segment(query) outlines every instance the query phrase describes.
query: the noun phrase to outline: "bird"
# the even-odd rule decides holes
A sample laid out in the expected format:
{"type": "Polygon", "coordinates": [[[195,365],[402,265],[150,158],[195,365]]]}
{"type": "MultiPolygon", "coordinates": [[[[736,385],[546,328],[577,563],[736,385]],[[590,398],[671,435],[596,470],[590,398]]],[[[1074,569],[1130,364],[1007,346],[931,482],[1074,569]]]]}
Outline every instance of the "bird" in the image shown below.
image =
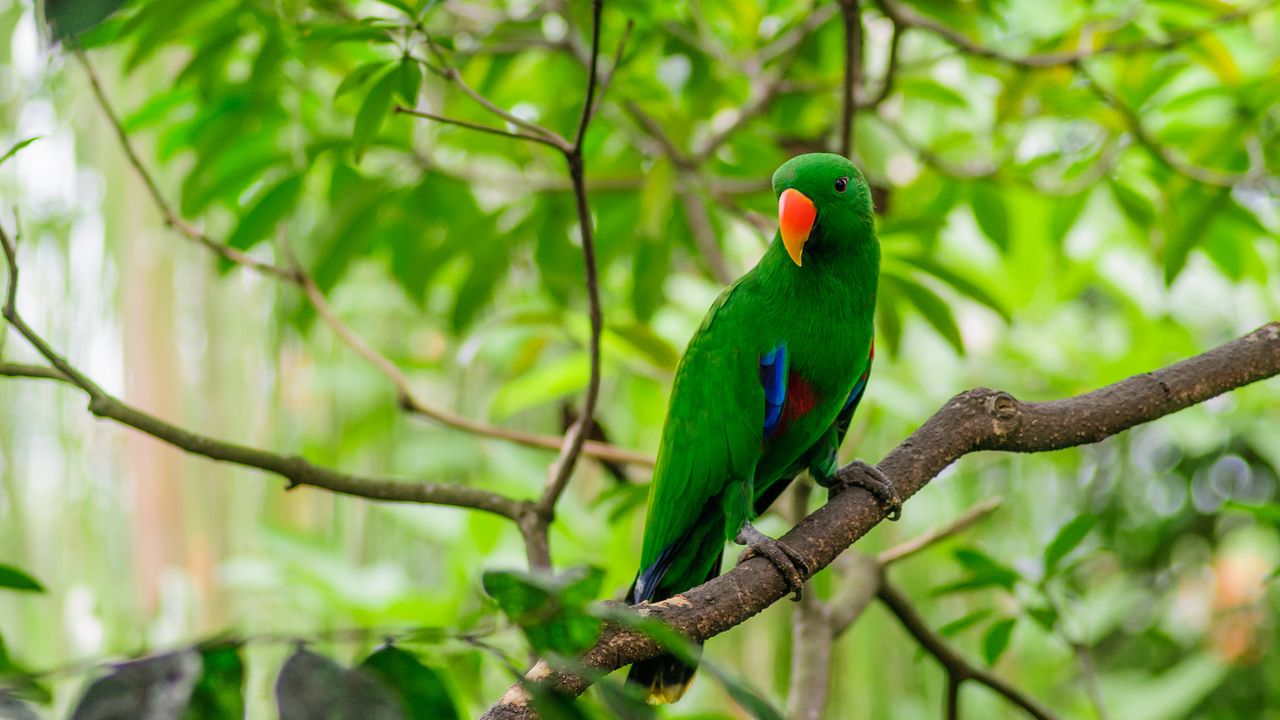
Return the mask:
{"type": "MultiPolygon", "coordinates": [[[[787,545],[758,531],[752,524],[804,470],[833,494],[855,485],[869,490],[895,519],[902,505],[890,481],[873,466],[857,461],[839,470],[837,452],[867,386],[874,354],[873,327],[880,259],[871,189],[862,172],[848,158],[832,153],[809,153],[790,158],[775,171],[771,184],[778,201],[779,230],[758,263],[719,295],[687,346],[676,372],[649,494],[639,569],[627,595],[628,604],[666,600],[718,576],[728,539],[747,547],[739,562],[758,554],[772,561],[797,600],[810,569],[787,545]]],[[[669,703],[681,698],[697,668],[667,653],[632,665],[627,680],[642,686],[649,703],[669,703]]]]}

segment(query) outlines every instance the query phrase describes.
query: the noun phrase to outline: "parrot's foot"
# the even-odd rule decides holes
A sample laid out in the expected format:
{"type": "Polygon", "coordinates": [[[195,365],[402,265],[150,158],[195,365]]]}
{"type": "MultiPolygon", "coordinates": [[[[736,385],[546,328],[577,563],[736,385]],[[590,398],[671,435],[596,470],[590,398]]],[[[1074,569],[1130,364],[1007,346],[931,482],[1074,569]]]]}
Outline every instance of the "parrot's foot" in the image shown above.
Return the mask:
{"type": "Polygon", "coordinates": [[[859,487],[867,491],[878,501],[885,512],[887,520],[896,521],[901,517],[902,501],[893,483],[876,467],[860,460],[856,460],[840,469],[833,476],[820,480],[819,484],[827,488],[832,497],[850,487],[859,487]]]}
{"type": "Polygon", "coordinates": [[[793,592],[793,601],[801,600],[805,574],[809,574],[808,565],[796,552],[780,541],[765,535],[746,521],[735,538],[735,543],[748,546],[738,559],[738,564],[758,555],[770,560],[785,580],[789,589],[793,592]]]}

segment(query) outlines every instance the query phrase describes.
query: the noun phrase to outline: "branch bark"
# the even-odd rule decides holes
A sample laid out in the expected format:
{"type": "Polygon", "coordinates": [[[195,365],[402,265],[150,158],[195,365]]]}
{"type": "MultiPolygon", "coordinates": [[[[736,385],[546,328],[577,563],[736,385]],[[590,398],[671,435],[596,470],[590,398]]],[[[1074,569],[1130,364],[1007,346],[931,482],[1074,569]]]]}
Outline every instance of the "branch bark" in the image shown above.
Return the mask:
{"type": "MultiPolygon", "coordinates": [[[[894,482],[901,497],[910,499],[955,460],[976,451],[1042,452],[1091,443],[1199,403],[1226,392],[1280,374],[1280,323],[1274,322],[1207,352],[1156,371],[1140,374],[1084,395],[1046,402],[1023,402],[1004,392],[981,387],[956,396],[880,462],[878,468],[894,482]]],[[[768,561],[755,557],[707,583],[661,603],[636,605],[636,611],[664,622],[695,641],[703,641],[736,626],[789,594],[785,582],[768,561]]],[[[882,509],[870,494],[856,489],[841,493],[803,520],[782,538],[809,567],[819,571],[884,518],[882,509]]],[[[580,662],[604,673],[663,652],[658,643],[639,633],[611,626],[580,662]]],[[[579,675],[555,672],[541,662],[526,676],[569,694],[581,694],[591,683],[579,675]]],[[[517,684],[485,714],[486,718],[534,718],[525,692],[517,684]]]]}

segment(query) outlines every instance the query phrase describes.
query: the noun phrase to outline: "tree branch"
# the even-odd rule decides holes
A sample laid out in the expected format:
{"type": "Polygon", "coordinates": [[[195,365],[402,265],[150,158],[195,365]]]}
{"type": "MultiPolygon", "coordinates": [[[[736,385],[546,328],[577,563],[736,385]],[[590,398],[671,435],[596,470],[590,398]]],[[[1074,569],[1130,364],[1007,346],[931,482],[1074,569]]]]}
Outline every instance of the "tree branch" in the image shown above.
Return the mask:
{"type": "Polygon", "coordinates": [[[4,364],[5,375],[59,380],[74,385],[89,397],[89,410],[94,416],[115,420],[192,454],[274,473],[286,479],[291,487],[307,485],[339,493],[385,501],[426,503],[482,510],[516,520],[527,512],[528,503],[495,493],[460,485],[426,483],[360,476],[314,465],[299,457],[282,455],[197,434],[157,418],[114,397],[72,365],[28,325],[17,309],[16,295],[19,278],[15,247],[6,232],[0,227],[0,238],[9,272],[9,284],[2,316],[56,369],[56,373],[46,368],[4,364]]]}
{"type": "Polygon", "coordinates": [[[252,257],[237,249],[216,241],[182,218],[165,199],[152,175],[145,168],[118,116],[107,98],[95,71],[82,50],[76,48],[74,55],[86,74],[94,97],[113,129],[129,163],[141,178],[161,216],[165,225],[203,246],[223,259],[266,275],[294,283],[297,279],[286,269],[252,257]]]}
{"type": "Polygon", "coordinates": [[[560,454],[551,469],[549,482],[537,507],[549,523],[553,516],[556,503],[565,490],[583,446],[589,428],[593,426],[601,375],[600,341],[603,329],[603,316],[600,298],[592,219],[584,178],[583,142],[593,111],[598,75],[602,5],[602,0],[592,0],[592,40],[586,94],[577,131],[571,148],[564,153],[573,185],[582,245],[590,327],[589,351],[590,374],[581,412],[577,420],[566,433],[560,454]]]}
{"type": "MultiPolygon", "coordinates": [[[[494,439],[546,450],[558,450],[563,443],[560,437],[505,428],[477,421],[424,402],[412,392],[407,379],[395,364],[370,346],[332,311],[314,283],[300,267],[285,268],[258,260],[211,238],[176,213],[160,193],[158,184],[135,150],[86,55],[77,49],[76,56],[89,79],[96,101],[112,126],[129,163],[142,180],[167,226],[231,262],[300,287],[319,315],[341,340],[390,379],[395,386],[403,409],[460,431],[494,439]]],[[[583,453],[598,459],[652,467],[654,460],[650,455],[589,440],[583,447],[583,453]]],[[[560,149],[557,144],[544,138],[442,117],[429,113],[397,107],[396,111],[435,119],[475,130],[514,137],[544,144],[560,149]]]]}
{"type": "Polygon", "coordinates": [[[988,687],[1025,711],[1038,720],[1055,720],[1055,716],[1046,708],[1017,688],[991,673],[970,663],[939,636],[931,630],[904,594],[886,579],[882,579],[877,597],[897,618],[912,637],[944,667],[948,676],[947,718],[958,718],[958,688],[964,681],[972,680],[988,687]]]}
{"type": "Polygon", "coordinates": [[[1109,44],[1094,48],[1085,48],[1069,51],[1024,55],[1014,55],[992,47],[985,46],[962,33],[893,0],[874,0],[881,11],[897,24],[917,28],[935,34],[965,54],[1028,68],[1048,68],[1073,65],[1087,58],[1116,54],[1121,55],[1172,49],[1201,35],[1219,28],[1223,24],[1245,19],[1274,4],[1276,0],[1267,0],[1223,13],[1203,25],[1174,32],[1162,40],[1151,39],[1125,44],[1109,44]]]}
{"type": "MultiPolygon", "coordinates": [[[[1081,396],[1046,402],[1023,402],[1004,392],[981,388],[957,395],[879,463],[878,469],[894,482],[901,498],[911,498],[952,462],[975,451],[1043,452],[1096,442],[1127,429],[1202,402],[1223,393],[1280,374],[1280,323],[1274,322],[1207,352],[1156,371],[1138,375],[1081,396]]],[[[789,594],[785,581],[766,559],[752,558],[706,584],[659,603],[638,605],[635,610],[664,622],[696,641],[704,641],[741,623],[789,594]]],[[[870,494],[854,489],[837,495],[781,538],[815,572],[830,564],[839,554],[883,519],[883,510],[870,494]]],[[[662,653],[661,646],[641,633],[611,626],[580,662],[604,672],[662,653]]],[[[526,676],[570,694],[582,693],[590,683],[578,675],[554,672],[541,662],[526,676]]],[[[486,718],[532,718],[526,693],[517,685],[487,712],[486,718]]]]}
{"type": "Polygon", "coordinates": [[[396,105],[392,111],[397,114],[406,114],[425,119],[433,120],[442,124],[451,125],[483,133],[538,143],[559,150],[560,146],[555,142],[543,136],[531,133],[511,131],[440,115],[399,105],[396,105]]]}
{"type": "MultiPolygon", "coordinates": [[[[844,27],[845,59],[843,87],[843,99],[840,129],[839,154],[851,158],[854,146],[855,115],[859,104],[858,91],[862,73],[863,29],[861,14],[861,0],[840,0],[840,4],[844,27]]],[[[886,87],[890,81],[890,75],[886,77],[886,87]]]]}
{"type": "Polygon", "coordinates": [[[1159,142],[1151,132],[1147,129],[1138,113],[1116,94],[1107,89],[1084,67],[1083,63],[1077,63],[1073,66],[1094,94],[1117,112],[1123,120],[1133,138],[1156,159],[1177,173],[1197,182],[1223,188],[1230,188],[1247,178],[1247,173],[1234,173],[1192,164],[1180,157],[1171,149],[1159,142]]]}

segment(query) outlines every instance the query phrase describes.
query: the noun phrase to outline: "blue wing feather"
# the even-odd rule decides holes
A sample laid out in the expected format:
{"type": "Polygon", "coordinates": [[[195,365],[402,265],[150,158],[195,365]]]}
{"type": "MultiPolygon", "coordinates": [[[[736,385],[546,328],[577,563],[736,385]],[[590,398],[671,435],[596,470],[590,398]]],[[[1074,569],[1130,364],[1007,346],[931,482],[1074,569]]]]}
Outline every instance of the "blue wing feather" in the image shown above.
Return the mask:
{"type": "Polygon", "coordinates": [[[782,344],[760,357],[760,375],[765,395],[766,405],[763,433],[766,438],[777,428],[786,396],[786,383],[788,359],[786,346],[782,344]]]}

